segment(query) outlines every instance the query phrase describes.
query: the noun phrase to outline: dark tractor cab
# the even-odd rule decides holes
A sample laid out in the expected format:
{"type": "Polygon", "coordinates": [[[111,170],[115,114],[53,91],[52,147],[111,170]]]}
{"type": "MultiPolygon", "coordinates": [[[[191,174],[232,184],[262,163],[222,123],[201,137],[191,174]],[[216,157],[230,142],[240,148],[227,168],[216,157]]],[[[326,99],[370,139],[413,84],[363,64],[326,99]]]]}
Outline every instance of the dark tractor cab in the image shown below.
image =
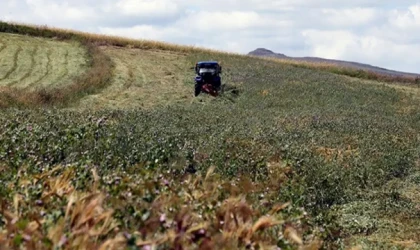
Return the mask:
{"type": "Polygon", "coordinates": [[[216,96],[221,87],[221,79],[220,75],[222,72],[222,68],[217,61],[202,61],[195,64],[195,70],[196,74],[195,81],[195,96],[199,95],[201,91],[208,92],[212,92],[210,93],[216,96]]]}
{"type": "Polygon", "coordinates": [[[203,61],[201,62],[196,63],[195,70],[197,75],[204,77],[205,76],[210,76],[217,75],[221,74],[222,70],[222,68],[217,61],[203,61]]]}

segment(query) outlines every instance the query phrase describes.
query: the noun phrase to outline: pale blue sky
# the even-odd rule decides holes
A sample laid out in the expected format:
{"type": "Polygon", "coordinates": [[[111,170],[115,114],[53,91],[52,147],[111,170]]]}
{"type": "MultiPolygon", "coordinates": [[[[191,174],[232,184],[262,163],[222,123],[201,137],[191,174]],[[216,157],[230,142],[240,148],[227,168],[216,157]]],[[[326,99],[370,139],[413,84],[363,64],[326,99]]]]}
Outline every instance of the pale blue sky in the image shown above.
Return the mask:
{"type": "Polygon", "coordinates": [[[336,0],[241,0],[198,1],[194,0],[77,0],[70,1],[55,0],[1,0],[0,20],[34,23],[93,32],[125,36],[134,38],[151,39],[243,53],[262,47],[291,56],[315,56],[327,58],[357,61],[397,70],[420,73],[420,0],[354,0],[350,1],[336,0]]]}

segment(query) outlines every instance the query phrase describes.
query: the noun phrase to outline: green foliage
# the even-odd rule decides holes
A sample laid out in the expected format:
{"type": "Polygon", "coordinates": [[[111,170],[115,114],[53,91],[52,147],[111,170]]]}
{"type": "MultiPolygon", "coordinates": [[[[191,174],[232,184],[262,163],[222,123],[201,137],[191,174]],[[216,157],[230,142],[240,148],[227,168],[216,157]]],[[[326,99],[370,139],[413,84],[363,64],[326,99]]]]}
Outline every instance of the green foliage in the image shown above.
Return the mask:
{"type": "Polygon", "coordinates": [[[49,249],[53,248],[68,249],[100,249],[130,247],[137,249],[149,247],[186,249],[224,249],[261,248],[281,246],[287,249],[296,249],[300,245],[315,246],[319,244],[314,239],[316,232],[304,227],[308,224],[305,210],[280,201],[277,195],[278,189],[273,187],[267,190],[264,184],[253,182],[245,177],[230,181],[224,179],[211,168],[207,173],[174,177],[170,171],[151,171],[143,168],[128,172],[116,169],[99,176],[95,167],[69,166],[41,171],[37,174],[29,174],[25,171],[12,181],[5,183],[14,187],[16,193],[12,203],[8,200],[3,201],[3,207],[0,211],[0,220],[8,225],[0,233],[0,244],[5,247],[23,247],[35,249],[49,249]]]}
{"type": "MultiPolygon", "coordinates": [[[[0,189],[9,207],[15,195],[22,192],[15,189],[22,180],[22,172],[29,179],[49,171],[58,165],[62,171],[70,166],[75,168],[71,182],[74,188],[84,192],[96,182],[90,172],[93,167],[102,178],[101,191],[111,197],[106,204],[115,209],[114,217],[126,231],[134,231],[154,216],[150,208],[150,203],[157,200],[156,188],[157,176],[164,173],[173,186],[172,195],[194,189],[182,182],[185,176],[202,174],[214,165],[223,183],[237,183],[239,177],[249,179],[247,187],[262,185],[270,195],[262,191],[246,193],[251,196],[249,201],[263,215],[274,202],[292,202],[294,208],[288,211],[288,218],[300,218],[302,206],[312,217],[304,221],[313,232],[320,225],[323,229],[322,235],[327,247],[333,248],[342,244],[346,238],[362,233],[371,234],[387,225],[380,222],[380,213],[389,218],[401,214],[406,219],[419,219],[414,200],[406,198],[395,188],[386,188],[394,181],[403,182],[408,178],[418,182],[416,171],[420,146],[417,132],[420,128],[419,100],[408,96],[391,87],[371,85],[332,74],[269,61],[230,55],[195,52],[185,56],[192,66],[197,60],[214,59],[221,61],[224,69],[223,79],[227,86],[235,86],[236,94],[229,93],[216,99],[203,97],[202,102],[182,103],[151,109],[99,110],[37,109],[20,110],[8,109],[0,112],[0,181],[10,184],[0,189]]],[[[48,226],[62,219],[67,200],[57,198],[48,205],[48,226]]],[[[31,203],[42,197],[43,185],[31,184],[26,199],[31,203]]],[[[212,200],[199,200],[189,202],[190,207],[206,215],[212,200]]],[[[216,199],[222,201],[232,195],[227,187],[216,199]]],[[[14,243],[21,244],[23,239],[16,236],[14,243]]],[[[244,192],[245,188],[235,190],[237,195],[244,192]]]]}

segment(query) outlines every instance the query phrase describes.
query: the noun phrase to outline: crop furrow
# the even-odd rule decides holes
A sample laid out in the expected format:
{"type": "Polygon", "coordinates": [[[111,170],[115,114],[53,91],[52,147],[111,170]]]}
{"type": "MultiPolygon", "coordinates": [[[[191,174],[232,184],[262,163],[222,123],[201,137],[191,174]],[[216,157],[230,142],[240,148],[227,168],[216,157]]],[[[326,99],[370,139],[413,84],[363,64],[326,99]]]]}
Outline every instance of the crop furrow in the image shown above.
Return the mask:
{"type": "Polygon", "coordinates": [[[0,42],[1,46],[0,47],[0,53],[5,49],[7,48],[7,44],[6,44],[2,42],[0,42]]]}
{"type": "Polygon", "coordinates": [[[60,84],[59,82],[63,80],[67,75],[68,77],[69,72],[68,65],[69,67],[69,62],[68,58],[69,56],[69,52],[67,49],[64,55],[64,62],[61,68],[63,68],[63,72],[57,79],[55,84],[60,84]]]}
{"type": "Polygon", "coordinates": [[[131,86],[132,86],[133,82],[135,81],[134,72],[135,69],[134,68],[132,65],[129,65],[127,66],[128,70],[128,75],[129,77],[126,83],[125,82],[125,87],[128,88],[131,86]]]}
{"type": "Polygon", "coordinates": [[[52,49],[49,49],[47,52],[47,57],[46,72],[38,79],[32,83],[27,86],[30,87],[31,87],[39,83],[43,80],[50,74],[52,67],[51,61],[52,49]]]}
{"type": "Polygon", "coordinates": [[[29,77],[31,76],[35,66],[36,62],[36,55],[39,48],[38,44],[37,46],[35,46],[33,50],[32,50],[30,55],[31,59],[30,65],[28,70],[26,74],[24,74],[21,78],[10,83],[9,82],[9,86],[12,86],[18,83],[23,81],[29,77]]]}
{"type": "Polygon", "coordinates": [[[136,70],[134,66],[133,65],[126,62],[122,62],[127,71],[127,78],[125,80],[124,86],[126,89],[130,88],[133,84],[135,80],[135,70],[136,70]]]}
{"type": "Polygon", "coordinates": [[[7,79],[15,70],[16,72],[16,70],[18,66],[18,59],[19,55],[22,50],[22,48],[20,45],[14,54],[13,59],[13,65],[11,69],[0,79],[1,80],[7,79]]]}

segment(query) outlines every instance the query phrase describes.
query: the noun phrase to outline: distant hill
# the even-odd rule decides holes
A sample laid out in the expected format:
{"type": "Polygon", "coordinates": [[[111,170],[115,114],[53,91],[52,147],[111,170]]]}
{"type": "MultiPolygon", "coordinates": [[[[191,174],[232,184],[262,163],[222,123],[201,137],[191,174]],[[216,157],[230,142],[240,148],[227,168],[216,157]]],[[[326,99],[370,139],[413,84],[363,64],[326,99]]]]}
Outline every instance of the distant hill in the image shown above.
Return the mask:
{"type": "Polygon", "coordinates": [[[307,62],[314,63],[325,63],[334,64],[340,66],[352,68],[357,69],[372,71],[377,73],[386,75],[391,76],[414,77],[420,77],[420,74],[412,73],[397,71],[379,67],[361,63],[341,60],[329,59],[322,58],[316,57],[290,57],[280,53],[276,53],[268,49],[262,48],[257,48],[257,49],[248,53],[248,55],[258,56],[263,57],[269,57],[307,62]]]}

